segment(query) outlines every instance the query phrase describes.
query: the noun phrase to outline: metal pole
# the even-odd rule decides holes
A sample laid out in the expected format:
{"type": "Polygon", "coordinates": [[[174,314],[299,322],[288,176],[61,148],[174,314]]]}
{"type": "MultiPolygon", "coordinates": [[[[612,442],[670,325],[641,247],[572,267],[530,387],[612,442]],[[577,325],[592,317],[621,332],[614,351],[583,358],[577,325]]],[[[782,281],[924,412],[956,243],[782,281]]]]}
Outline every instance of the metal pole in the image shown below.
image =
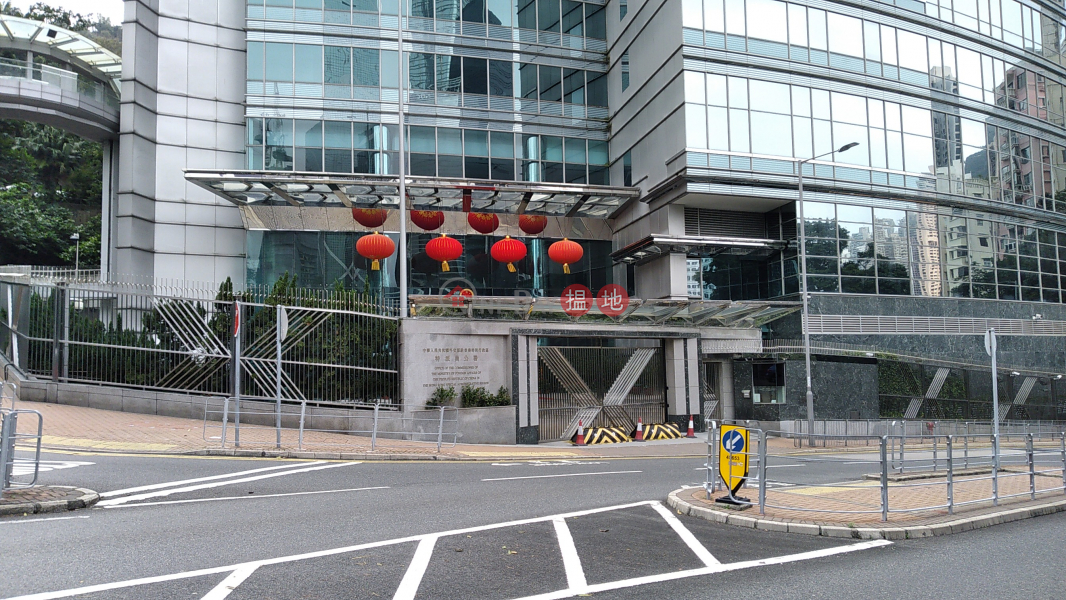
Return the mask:
{"type": "Polygon", "coordinates": [[[300,421],[299,426],[299,431],[298,448],[302,451],[304,431],[305,418],[306,412],[306,400],[302,400],[301,403],[300,421]]]}
{"type": "Polygon", "coordinates": [[[276,351],[277,355],[276,368],[276,448],[281,449],[281,427],[282,393],[282,320],[281,314],[283,310],[279,304],[276,310],[276,351]]]}
{"type": "Polygon", "coordinates": [[[229,402],[230,398],[228,397],[224,399],[222,421],[222,425],[221,444],[223,448],[225,447],[227,435],[228,421],[228,414],[229,402]]]}
{"type": "Polygon", "coordinates": [[[934,431],[933,438],[933,472],[937,471],[938,457],[938,441],[936,435],[934,431]]]}
{"type": "Polygon", "coordinates": [[[905,451],[906,429],[906,420],[902,421],[901,422],[900,455],[899,472],[903,474],[905,467],[905,451]]]}
{"type": "MultiPolygon", "coordinates": [[[[993,502],[994,506],[998,506],[998,471],[999,469],[998,460],[995,460],[993,466],[992,472],[993,492],[993,502]]],[[[993,451],[995,456],[998,457],[998,447],[999,439],[998,434],[993,434],[993,451]]]]}
{"type": "Polygon", "coordinates": [[[1060,449],[1062,464],[1062,474],[1064,493],[1066,493],[1066,432],[1062,432],[1060,439],[1060,449]]]}
{"type": "Polygon", "coordinates": [[[964,468],[968,468],[968,446],[969,428],[969,424],[967,424],[967,432],[964,436],[964,468]]]}
{"type": "Polygon", "coordinates": [[[1000,460],[998,443],[1000,415],[999,412],[998,391],[997,348],[996,337],[994,328],[990,328],[988,331],[992,373],[993,422],[993,435],[995,440],[993,461],[995,470],[999,470],[1000,460]]]}
{"type": "Polygon", "coordinates": [[[880,481],[882,522],[886,522],[888,518],[889,507],[888,504],[888,471],[889,467],[887,457],[887,436],[882,436],[880,440],[880,458],[881,474],[880,481]]]}
{"type": "Polygon", "coordinates": [[[407,257],[406,222],[407,218],[406,205],[405,157],[404,104],[404,65],[403,30],[402,21],[407,0],[400,0],[399,4],[397,32],[398,52],[398,66],[399,76],[398,83],[399,93],[397,111],[399,126],[399,163],[398,167],[399,221],[398,266],[399,290],[399,317],[406,317],[408,304],[407,293],[407,257]]]}
{"type": "Polygon", "coordinates": [[[947,452],[947,490],[948,510],[949,514],[953,514],[954,503],[953,502],[953,456],[952,452],[953,442],[952,436],[948,435],[946,440],[947,452]]]}
{"type": "Polygon", "coordinates": [[[1035,465],[1034,456],[1033,435],[1029,432],[1026,436],[1026,448],[1029,473],[1030,493],[1032,501],[1036,499],[1035,482],[1035,465]]]}
{"type": "Polygon", "coordinates": [[[444,418],[444,412],[445,408],[442,404],[440,407],[440,412],[438,428],[437,451],[440,454],[442,443],[443,428],[444,418]]]}
{"type": "Polygon", "coordinates": [[[806,390],[805,394],[808,426],[808,447],[814,447],[813,423],[814,415],[814,398],[812,386],[809,329],[809,314],[805,246],[806,242],[803,206],[803,167],[811,158],[798,163],[798,183],[797,212],[799,240],[800,288],[802,300],[801,326],[803,333],[803,348],[805,364],[806,390]]]}
{"type": "Polygon", "coordinates": [[[376,441],[378,426],[379,407],[379,403],[376,402],[374,406],[373,424],[372,439],[372,451],[375,451],[376,447],[376,441]]]}
{"type": "Polygon", "coordinates": [[[760,430],[759,465],[758,469],[759,477],[759,491],[758,489],[759,514],[764,516],[765,512],[766,491],[767,483],[766,485],[767,436],[765,430],[760,430]]]}
{"type": "Polygon", "coordinates": [[[233,363],[234,379],[233,383],[235,407],[234,406],[235,426],[235,448],[240,446],[239,434],[240,424],[240,391],[241,371],[240,367],[241,345],[240,326],[241,312],[240,301],[235,301],[234,306],[236,326],[234,332],[234,348],[233,363]]]}

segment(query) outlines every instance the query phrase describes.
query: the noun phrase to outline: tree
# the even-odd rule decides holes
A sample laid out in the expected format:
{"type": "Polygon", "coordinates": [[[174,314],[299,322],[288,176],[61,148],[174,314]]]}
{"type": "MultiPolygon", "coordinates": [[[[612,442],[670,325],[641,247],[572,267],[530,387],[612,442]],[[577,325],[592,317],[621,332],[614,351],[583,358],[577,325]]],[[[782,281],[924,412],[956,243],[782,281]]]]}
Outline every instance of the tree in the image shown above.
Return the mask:
{"type": "Polygon", "coordinates": [[[63,255],[70,243],[69,237],[76,229],[72,214],[69,209],[46,203],[27,186],[13,186],[0,191],[0,230],[3,234],[0,238],[0,264],[65,265],[63,255]]]}

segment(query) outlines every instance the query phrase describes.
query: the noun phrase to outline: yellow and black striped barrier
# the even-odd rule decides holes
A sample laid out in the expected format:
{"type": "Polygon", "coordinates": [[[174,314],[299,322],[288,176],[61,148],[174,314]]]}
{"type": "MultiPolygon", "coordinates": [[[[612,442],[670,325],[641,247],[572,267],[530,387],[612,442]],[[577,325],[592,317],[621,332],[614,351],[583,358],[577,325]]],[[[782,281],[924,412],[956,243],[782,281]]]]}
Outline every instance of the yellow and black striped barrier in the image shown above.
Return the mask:
{"type": "MultiPolygon", "coordinates": [[[[627,435],[623,429],[619,427],[597,427],[585,429],[585,445],[597,444],[616,443],[622,443],[632,441],[629,435],[627,435]]],[[[575,436],[572,441],[576,439],[576,433],[575,436]]]]}
{"type": "Polygon", "coordinates": [[[661,424],[647,424],[643,426],[643,436],[644,440],[653,440],[676,439],[682,438],[683,434],[680,430],[679,426],[675,423],[665,423],[661,424]]]}

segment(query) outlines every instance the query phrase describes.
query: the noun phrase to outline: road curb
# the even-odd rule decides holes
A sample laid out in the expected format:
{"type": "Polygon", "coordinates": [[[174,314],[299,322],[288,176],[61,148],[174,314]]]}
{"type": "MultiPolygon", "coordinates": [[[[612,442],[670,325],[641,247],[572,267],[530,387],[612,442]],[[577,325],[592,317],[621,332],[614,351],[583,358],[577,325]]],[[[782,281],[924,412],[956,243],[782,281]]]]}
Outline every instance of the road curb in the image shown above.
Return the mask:
{"type": "Polygon", "coordinates": [[[646,454],[636,455],[585,454],[567,454],[563,455],[550,453],[540,454],[518,455],[503,453],[493,456],[461,456],[429,454],[403,454],[284,450],[252,449],[237,449],[153,450],[93,448],[53,445],[42,445],[42,451],[72,452],[102,454],[156,456],[213,456],[251,458],[382,461],[391,460],[403,461],[484,462],[535,460],[673,459],[707,459],[704,453],[667,455],[646,454]]]}
{"type": "Polygon", "coordinates": [[[838,538],[899,540],[948,535],[983,528],[1014,521],[1066,511],[1066,499],[948,521],[931,525],[878,527],[848,527],[786,522],[754,517],[742,516],[734,511],[721,511],[693,504],[680,498],[678,494],[687,491],[692,488],[685,488],[669,493],[667,504],[681,514],[725,524],[768,531],[773,531],[838,538]]]}
{"type": "Polygon", "coordinates": [[[40,514],[66,512],[91,507],[100,500],[99,494],[92,490],[67,486],[47,486],[54,489],[67,489],[81,494],[78,497],[44,502],[29,502],[14,504],[0,505],[0,516],[40,514]]]}

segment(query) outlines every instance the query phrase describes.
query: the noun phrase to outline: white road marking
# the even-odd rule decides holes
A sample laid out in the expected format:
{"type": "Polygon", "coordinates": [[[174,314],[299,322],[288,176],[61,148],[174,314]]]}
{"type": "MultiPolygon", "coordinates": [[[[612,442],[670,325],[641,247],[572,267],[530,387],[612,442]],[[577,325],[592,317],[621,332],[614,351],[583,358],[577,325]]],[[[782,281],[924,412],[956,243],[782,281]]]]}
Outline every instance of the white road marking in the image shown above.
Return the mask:
{"type": "MultiPolygon", "coordinates": [[[[41,460],[39,466],[39,472],[42,473],[57,470],[69,469],[81,466],[90,466],[96,464],[92,462],[74,461],[47,461],[41,460]]],[[[12,472],[13,476],[33,475],[34,471],[33,460],[15,457],[12,472]]]]}
{"type": "Polygon", "coordinates": [[[172,494],[190,492],[213,488],[222,486],[261,480],[271,478],[360,464],[356,462],[349,463],[335,463],[255,476],[238,479],[163,490],[101,501],[96,506],[103,507],[112,506],[141,500],[168,496],[172,494]]]}
{"type": "Polygon", "coordinates": [[[46,521],[54,521],[76,519],[86,519],[91,518],[87,515],[83,515],[81,516],[53,517],[49,518],[21,519],[8,519],[0,520],[0,525],[5,525],[26,523],[46,521]]]}
{"type": "Polygon", "coordinates": [[[116,490],[105,492],[100,494],[101,498],[106,498],[147,491],[190,484],[229,478],[258,473],[311,465],[323,464],[324,460],[307,463],[293,463],[285,465],[243,471],[199,478],[174,481],[116,490]]]}
{"type": "Polygon", "coordinates": [[[258,566],[254,564],[247,564],[235,570],[214,588],[204,596],[201,600],[222,600],[229,596],[229,594],[254,573],[258,566]]]}
{"type": "MultiPolygon", "coordinates": [[[[651,500],[542,517],[531,518],[506,522],[356,545],[276,558],[164,575],[13,597],[5,600],[50,600],[73,597],[86,594],[222,573],[230,573],[245,567],[260,567],[299,561],[406,543],[421,542],[426,539],[465,534],[550,521],[559,518],[565,519],[621,510],[641,506],[660,505],[659,501],[651,500]]],[[[816,551],[760,560],[729,564],[587,586],[582,590],[566,590],[520,600],[548,600],[552,598],[566,598],[585,592],[589,593],[739,569],[805,560],[893,544],[886,540],[874,540],[816,551]]]]}
{"type": "Polygon", "coordinates": [[[560,517],[553,518],[553,523],[558,540],[569,588],[579,588],[587,586],[587,582],[572,535],[564,519],[560,517]]]}
{"type": "Polygon", "coordinates": [[[113,505],[105,506],[104,509],[127,508],[149,506],[167,505],[221,501],[246,499],[267,498],[291,496],[310,495],[374,490],[383,489],[389,489],[389,486],[375,486],[377,487],[354,488],[331,490],[323,490],[288,493],[237,496],[214,498],[203,498],[182,500],[151,502],[146,502],[118,505],[113,505]]]}
{"type": "Polygon", "coordinates": [[[492,463],[492,466],[578,466],[604,464],[606,462],[588,461],[565,460],[547,461],[538,461],[515,462],[502,462],[492,463]]]}
{"type": "Polygon", "coordinates": [[[403,578],[392,600],[413,600],[424,576],[439,536],[429,536],[422,539],[417,547],[413,557],[403,578]]]}
{"type": "Polygon", "coordinates": [[[669,509],[661,504],[653,504],[652,508],[658,512],[675,531],[685,543],[707,567],[720,564],[720,561],[715,558],[706,548],[680,521],[669,509]]]}
{"type": "Polygon", "coordinates": [[[546,517],[533,518],[448,531],[426,535],[419,535],[307,553],[251,562],[184,572],[161,576],[142,578],[57,591],[40,593],[8,598],[5,600],[51,600],[110,590],[196,577],[220,573],[228,573],[247,565],[263,566],[304,560],[405,543],[419,542],[427,537],[441,537],[464,534],[549,521],[556,517],[571,518],[653,504],[659,501],[643,501],[633,503],[580,511],[546,517]]]}
{"type": "Polygon", "coordinates": [[[771,558],[718,565],[683,571],[666,573],[586,586],[582,588],[574,588],[516,599],[514,600],[556,600],[607,591],[698,576],[745,569],[754,567],[795,562],[874,548],[893,544],[887,540],[872,540],[809,552],[788,555],[771,558]]]}
{"type": "Polygon", "coordinates": [[[551,478],[598,475],[621,474],[643,473],[637,469],[636,471],[624,471],[602,472],[575,473],[550,475],[530,476],[482,479],[483,482],[494,481],[519,480],[526,479],[551,478]]]}

